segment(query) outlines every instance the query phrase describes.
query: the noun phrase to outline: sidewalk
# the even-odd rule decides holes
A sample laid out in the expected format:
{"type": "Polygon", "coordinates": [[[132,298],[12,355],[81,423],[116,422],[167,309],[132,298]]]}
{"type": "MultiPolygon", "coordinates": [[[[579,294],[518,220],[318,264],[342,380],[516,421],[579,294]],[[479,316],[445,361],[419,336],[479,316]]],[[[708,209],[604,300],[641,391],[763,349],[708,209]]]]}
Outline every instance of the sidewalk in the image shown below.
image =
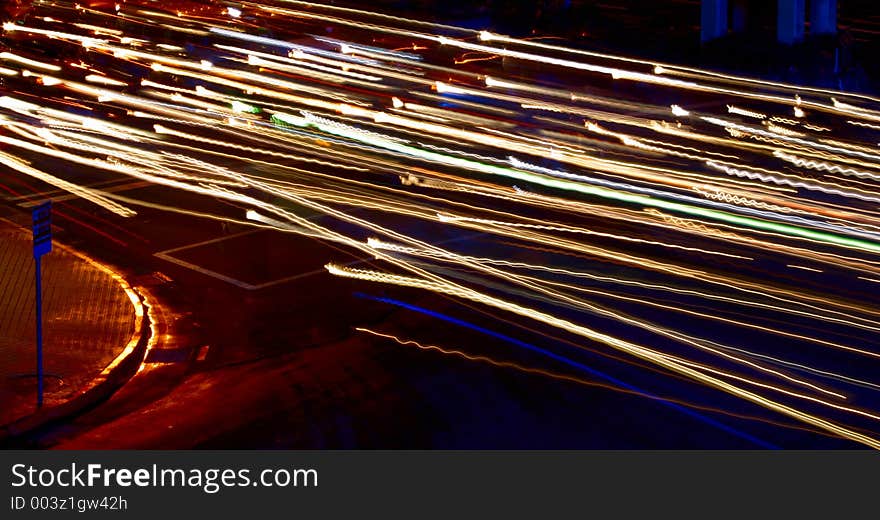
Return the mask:
{"type": "MultiPolygon", "coordinates": [[[[132,349],[140,334],[143,310],[137,296],[121,278],[106,268],[56,243],[51,253],[43,257],[44,381],[44,410],[65,402],[92,387],[106,375],[109,366],[119,362],[132,349]]],[[[34,265],[31,233],[0,218],[0,427],[36,412],[35,296],[34,265]]]]}

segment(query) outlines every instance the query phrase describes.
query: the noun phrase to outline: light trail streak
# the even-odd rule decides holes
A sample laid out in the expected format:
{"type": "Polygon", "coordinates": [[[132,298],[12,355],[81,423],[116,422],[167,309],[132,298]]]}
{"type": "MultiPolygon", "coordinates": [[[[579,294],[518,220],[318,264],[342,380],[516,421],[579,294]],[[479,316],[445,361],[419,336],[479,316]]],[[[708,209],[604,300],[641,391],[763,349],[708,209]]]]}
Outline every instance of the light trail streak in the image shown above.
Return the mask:
{"type": "Polygon", "coordinates": [[[568,226],[549,224],[539,224],[508,222],[444,214],[438,214],[437,217],[442,222],[472,222],[480,224],[499,225],[503,227],[524,228],[537,229],[547,231],[561,231],[570,233],[592,235],[640,243],[685,250],[746,260],[752,260],[752,258],[734,254],[688,247],[674,244],[670,244],[605,233],[597,232],[581,228],[576,228],[568,226]]]}
{"type": "MultiPolygon", "coordinates": [[[[662,263],[643,257],[636,257],[557,238],[544,235],[526,234],[521,231],[513,232],[505,232],[504,228],[476,226],[469,226],[467,222],[459,222],[459,224],[475,229],[532,241],[574,251],[587,253],[622,263],[672,274],[677,276],[697,279],[712,284],[746,293],[769,298],[777,302],[792,303],[809,309],[813,312],[807,312],[787,307],[784,312],[815,318],[820,315],[826,320],[874,331],[880,331],[880,324],[872,320],[865,321],[857,316],[828,309],[804,302],[808,299],[834,307],[841,304],[822,298],[811,298],[802,293],[783,292],[775,294],[760,291],[771,289],[766,286],[757,286],[730,278],[715,276],[706,272],[662,263]],[[841,317],[832,317],[827,314],[833,314],[841,317]]],[[[754,301],[752,305],[770,310],[781,310],[779,303],[769,304],[754,301]]],[[[880,353],[845,347],[841,347],[867,356],[880,357],[880,353]]],[[[863,312],[870,312],[866,309],[857,307],[847,307],[851,310],[857,309],[863,312]]]]}
{"type": "Polygon", "coordinates": [[[767,398],[701,372],[684,364],[678,363],[659,353],[638,345],[610,336],[539,311],[470,290],[462,290],[447,284],[436,284],[432,282],[398,275],[347,268],[328,263],[327,270],[337,276],[360,279],[411,287],[417,287],[474,301],[550,325],[601,343],[637,357],[657,364],[672,371],[732,394],[770,409],[875,449],[880,449],[880,441],[858,432],[767,398]]]}
{"type": "Polygon", "coordinates": [[[14,169],[19,172],[47,183],[61,189],[69,192],[104,208],[118,215],[125,217],[135,216],[135,212],[110,200],[101,194],[100,190],[96,190],[83,187],[31,167],[12,156],[8,154],[0,152],[0,164],[14,169]]]}
{"type": "MultiPolygon", "coordinates": [[[[387,298],[375,297],[367,295],[359,295],[360,297],[397,306],[449,322],[528,350],[542,354],[585,372],[597,378],[603,379],[612,383],[631,390],[640,391],[639,389],[614,377],[599,371],[584,364],[520,340],[453,317],[403,302],[387,298]]],[[[718,422],[695,412],[689,408],[681,406],[669,401],[660,401],[664,404],[718,428],[767,448],[776,449],[774,446],[751,435],[718,422]]]]}
{"type": "MultiPolygon", "coordinates": [[[[728,302],[749,307],[753,302],[706,293],[653,284],[648,284],[637,281],[593,275],[589,273],[489,258],[478,258],[450,253],[441,253],[386,243],[372,237],[367,244],[374,248],[423,257],[441,259],[447,262],[469,262],[540,271],[612,283],[681,294],[686,294],[708,299],[728,302]]],[[[636,299],[614,293],[591,290],[583,287],[547,282],[553,285],[624,300],[637,301],[644,305],[660,307],[706,319],[729,323],[737,326],[756,329],[803,341],[814,343],[832,348],[838,348],[846,350],[846,346],[803,335],[789,333],[785,331],[689,310],[682,307],[674,308],[647,300],[636,299]]],[[[769,357],[775,363],[792,365],[793,363],[777,358],[769,357]]],[[[763,357],[753,352],[735,349],[752,357],[763,357]]],[[[860,385],[873,386],[867,381],[857,381],[860,385]]],[[[836,378],[846,379],[840,374],[827,374],[836,378]]],[[[819,390],[819,389],[800,380],[798,383],[819,390]]],[[[844,397],[837,393],[820,390],[838,397],[844,397]]],[[[730,349],[729,346],[717,345],[721,349],[730,349]]],[[[542,281],[535,278],[529,277],[532,281],[542,281]]]]}
{"type": "Polygon", "coordinates": [[[372,144],[396,152],[474,171],[526,181],[543,186],[565,190],[643,206],[655,207],[764,230],[770,230],[797,237],[808,238],[842,246],[865,250],[874,253],[880,253],[880,243],[842,236],[790,225],[745,217],[725,212],[656,199],[639,195],[620,192],[598,187],[554,179],[517,170],[444,155],[400,144],[384,138],[373,138],[355,130],[323,124],[315,124],[318,129],[333,134],[372,144]]]}
{"type": "Polygon", "coordinates": [[[495,367],[509,369],[529,374],[538,375],[561,381],[608,389],[614,391],[678,405],[697,410],[706,411],[734,417],[770,423],[780,427],[799,428],[790,424],[783,425],[758,417],[741,415],[721,409],[703,406],[666,397],[655,396],[646,392],[633,389],[628,385],[623,385],[611,383],[602,383],[572,376],[565,374],[527,366],[507,361],[502,361],[481,355],[472,355],[460,350],[449,349],[433,345],[426,345],[413,340],[406,340],[392,334],[384,333],[361,327],[355,327],[356,331],[391,340],[401,346],[412,346],[424,351],[433,352],[464,359],[473,362],[486,363],[495,367]]]}

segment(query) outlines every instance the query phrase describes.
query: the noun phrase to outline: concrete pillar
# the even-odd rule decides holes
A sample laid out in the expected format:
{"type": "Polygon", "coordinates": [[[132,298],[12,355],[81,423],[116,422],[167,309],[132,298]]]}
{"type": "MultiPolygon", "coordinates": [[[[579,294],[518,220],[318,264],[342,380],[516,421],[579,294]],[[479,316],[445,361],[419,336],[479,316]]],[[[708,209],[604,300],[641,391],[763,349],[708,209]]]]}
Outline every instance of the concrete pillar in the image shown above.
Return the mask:
{"type": "Polygon", "coordinates": [[[727,0],[701,0],[701,41],[706,42],[726,35],[728,27],[727,12],[728,14],[728,4],[727,0]]]}
{"type": "Polygon", "coordinates": [[[810,34],[814,35],[821,34],[835,34],[837,31],[837,0],[811,0],[810,27],[810,34]]]}
{"type": "Polygon", "coordinates": [[[804,36],[805,22],[805,0],[778,0],[777,21],[777,36],[780,43],[790,45],[802,41],[804,36]]]}

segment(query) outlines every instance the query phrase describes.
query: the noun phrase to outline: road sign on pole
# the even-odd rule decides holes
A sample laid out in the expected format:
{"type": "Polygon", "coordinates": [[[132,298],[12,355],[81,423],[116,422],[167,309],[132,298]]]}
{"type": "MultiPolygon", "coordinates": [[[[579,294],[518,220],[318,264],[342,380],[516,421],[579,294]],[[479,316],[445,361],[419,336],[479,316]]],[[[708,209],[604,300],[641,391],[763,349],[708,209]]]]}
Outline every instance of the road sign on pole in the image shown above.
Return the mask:
{"type": "Polygon", "coordinates": [[[52,250],[51,233],[51,200],[33,208],[32,216],[33,220],[33,234],[34,248],[33,252],[36,259],[52,250]]]}
{"type": "Polygon", "coordinates": [[[41,408],[43,403],[43,372],[42,339],[42,305],[41,282],[41,257],[52,251],[51,228],[51,200],[38,206],[32,211],[33,227],[33,253],[35,261],[36,285],[35,299],[36,303],[36,347],[37,361],[37,408],[41,408]]]}

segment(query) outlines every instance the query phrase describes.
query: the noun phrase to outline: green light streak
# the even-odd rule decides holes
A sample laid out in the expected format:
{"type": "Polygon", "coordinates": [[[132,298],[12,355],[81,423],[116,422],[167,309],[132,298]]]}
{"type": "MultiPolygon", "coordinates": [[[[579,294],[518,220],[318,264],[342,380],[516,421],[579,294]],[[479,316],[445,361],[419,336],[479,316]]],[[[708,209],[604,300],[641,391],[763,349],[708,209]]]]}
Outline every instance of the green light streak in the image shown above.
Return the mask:
{"type": "Polygon", "coordinates": [[[324,132],[347,138],[403,154],[473,171],[515,179],[552,188],[564,190],[632,204],[665,209],[671,211],[738,225],[760,230],[770,231],[834,245],[880,253],[880,244],[873,242],[810,229],[797,226],[737,215],[722,211],[659,199],[648,196],[623,192],[616,190],[569,181],[514,169],[446,155],[421,149],[371,135],[347,127],[313,122],[298,117],[277,114],[282,117],[272,117],[273,121],[283,126],[291,124],[303,127],[312,126],[324,132]]]}
{"type": "Polygon", "coordinates": [[[235,100],[233,100],[230,105],[230,108],[235,112],[247,113],[256,114],[261,112],[260,108],[246,103],[235,100]]]}

